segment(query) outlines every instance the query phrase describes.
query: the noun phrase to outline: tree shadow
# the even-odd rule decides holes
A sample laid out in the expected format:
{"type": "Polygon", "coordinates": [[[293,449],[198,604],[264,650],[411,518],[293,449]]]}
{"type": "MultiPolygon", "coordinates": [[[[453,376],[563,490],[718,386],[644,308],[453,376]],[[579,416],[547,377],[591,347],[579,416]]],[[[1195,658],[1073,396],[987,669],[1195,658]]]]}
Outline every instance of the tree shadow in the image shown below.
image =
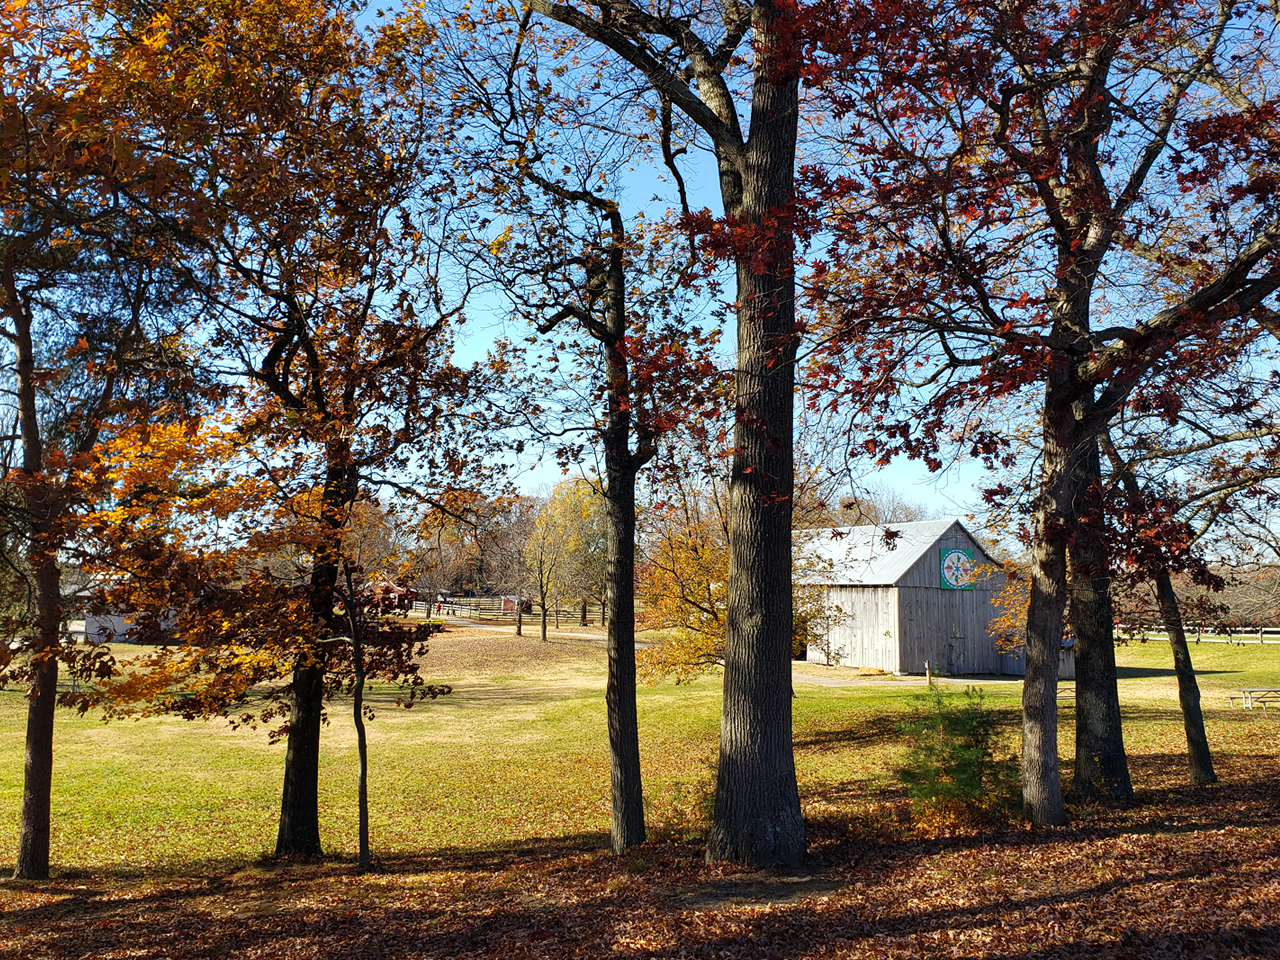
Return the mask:
{"type": "Polygon", "coordinates": [[[880,713],[847,726],[822,729],[810,729],[799,735],[794,741],[794,748],[802,750],[829,751],[852,747],[874,747],[897,742],[904,736],[899,729],[900,724],[909,719],[911,714],[905,711],[897,714],[886,714],[880,713]]]}
{"type": "Polygon", "coordinates": [[[1034,864],[1045,844],[1069,855],[1083,838],[1069,830],[1013,834],[984,846],[977,861],[937,844],[905,844],[895,852],[842,858],[821,878],[719,870],[703,864],[696,849],[685,846],[642,847],[625,858],[602,857],[561,837],[520,851],[472,851],[399,861],[371,879],[323,865],[298,865],[198,880],[156,889],[49,889],[61,901],[5,914],[0,957],[34,956],[28,936],[38,934],[39,955],[54,960],[119,952],[147,960],[228,957],[352,956],[432,960],[465,956],[490,960],[566,956],[675,960],[686,957],[945,956],[978,958],[1272,956],[1280,946],[1280,927],[1236,914],[1235,904],[1212,899],[1214,878],[1229,877],[1260,856],[1246,845],[1187,853],[1173,862],[1133,863],[1119,876],[1093,882],[1074,878],[1065,889],[1032,874],[1025,888],[989,890],[972,879],[998,865],[1034,864]],[[1149,909],[1153,897],[1173,897],[1192,891],[1206,900],[1172,918],[1149,909]],[[922,870],[937,874],[922,886],[922,870]]]}
{"type": "MultiPolygon", "coordinates": [[[[1128,679],[1163,678],[1176,678],[1176,672],[1172,666],[1167,668],[1159,667],[1117,666],[1117,678],[1121,680],[1128,679]]],[[[1214,670],[1197,668],[1195,672],[1197,676],[1227,675],[1248,672],[1244,670],[1214,670]]]]}

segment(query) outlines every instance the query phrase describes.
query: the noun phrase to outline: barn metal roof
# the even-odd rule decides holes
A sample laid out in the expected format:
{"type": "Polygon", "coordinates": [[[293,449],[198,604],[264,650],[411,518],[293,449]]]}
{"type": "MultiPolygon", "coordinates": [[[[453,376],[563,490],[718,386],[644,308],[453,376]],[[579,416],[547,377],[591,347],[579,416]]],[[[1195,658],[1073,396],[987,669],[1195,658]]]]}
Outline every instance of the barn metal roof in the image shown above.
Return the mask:
{"type": "Polygon", "coordinates": [[[956,518],[925,521],[799,531],[794,535],[795,577],[796,581],[818,584],[885,586],[896,584],[926,552],[953,526],[960,526],[968,537],[976,541],[956,518]]]}

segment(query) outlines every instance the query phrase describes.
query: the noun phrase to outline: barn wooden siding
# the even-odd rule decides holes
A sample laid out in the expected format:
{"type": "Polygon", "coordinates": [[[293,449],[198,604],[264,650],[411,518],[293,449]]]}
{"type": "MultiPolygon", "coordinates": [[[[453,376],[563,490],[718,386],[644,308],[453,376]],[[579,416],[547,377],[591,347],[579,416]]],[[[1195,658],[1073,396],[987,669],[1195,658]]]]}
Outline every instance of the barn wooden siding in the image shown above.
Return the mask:
{"type": "MultiPolygon", "coordinates": [[[[830,586],[827,591],[828,604],[837,605],[842,615],[830,630],[833,659],[844,665],[869,667],[896,673],[900,670],[897,643],[899,615],[897,589],[892,587],[830,586]]],[[[815,651],[814,659],[822,659],[815,651]]]]}
{"type": "Polygon", "coordinates": [[[976,582],[970,590],[942,589],[940,551],[946,549],[973,550],[978,565],[992,563],[980,545],[970,538],[958,523],[949,528],[899,580],[899,673],[924,673],[927,659],[935,670],[949,674],[1002,673],[1005,663],[987,630],[988,623],[997,613],[992,601],[1004,584],[1004,575],[998,573],[976,582]]]}
{"type": "MultiPolygon", "coordinates": [[[[832,651],[843,665],[871,667],[895,673],[924,673],[927,659],[934,671],[952,674],[1022,674],[1025,668],[1020,656],[1001,655],[986,628],[997,612],[992,601],[1004,584],[1004,575],[996,571],[967,590],[942,589],[940,550],[947,549],[973,550],[977,564],[995,564],[959,523],[953,523],[893,585],[828,585],[827,600],[845,615],[831,628],[832,651]]],[[[813,659],[822,659],[815,650],[813,659]]]]}

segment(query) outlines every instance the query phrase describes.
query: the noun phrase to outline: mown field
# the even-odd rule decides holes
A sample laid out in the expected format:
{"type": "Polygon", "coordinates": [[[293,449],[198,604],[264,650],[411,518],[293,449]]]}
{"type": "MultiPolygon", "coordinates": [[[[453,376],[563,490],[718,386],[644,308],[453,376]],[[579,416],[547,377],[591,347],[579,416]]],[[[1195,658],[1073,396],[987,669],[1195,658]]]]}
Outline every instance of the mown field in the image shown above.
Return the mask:
{"type": "MultiPolygon", "coordinates": [[[[797,768],[812,844],[806,874],[787,877],[702,862],[701,848],[716,748],[720,680],[641,689],[639,710],[651,842],[620,859],[607,853],[608,772],[603,703],[604,651],[593,641],[562,636],[547,644],[497,631],[456,630],[437,638],[429,661],[431,679],[455,684],[454,694],[403,712],[383,690],[370,732],[372,830],[377,872],[355,873],[355,752],[348,703],[335,703],[323,738],[321,827],[329,857],[322,863],[277,865],[263,859],[273,846],[284,745],[270,745],[265,732],[163,718],[105,725],[92,717],[60,716],[55,770],[53,880],[50,884],[0,883],[0,958],[373,956],[382,957],[1280,956],[1280,712],[1228,710],[1227,692],[1244,686],[1280,686],[1280,646],[1193,646],[1222,784],[1196,790],[1185,785],[1182,732],[1167,648],[1155,642],[1120,648],[1121,689],[1138,800],[1129,810],[1072,801],[1069,827],[1031,832],[1020,825],[953,828],[915,821],[893,773],[907,743],[898,725],[918,708],[922,682],[803,667],[795,684],[797,768]],[[804,675],[847,678],[856,686],[818,686],[804,675]]],[[[0,870],[13,861],[20,796],[24,704],[18,692],[0,693],[0,870]]],[[[1016,752],[1018,683],[986,681],[987,704],[1005,720],[1008,752],[1016,752]]],[[[1072,702],[1063,699],[1062,751],[1070,766],[1072,702]]]]}

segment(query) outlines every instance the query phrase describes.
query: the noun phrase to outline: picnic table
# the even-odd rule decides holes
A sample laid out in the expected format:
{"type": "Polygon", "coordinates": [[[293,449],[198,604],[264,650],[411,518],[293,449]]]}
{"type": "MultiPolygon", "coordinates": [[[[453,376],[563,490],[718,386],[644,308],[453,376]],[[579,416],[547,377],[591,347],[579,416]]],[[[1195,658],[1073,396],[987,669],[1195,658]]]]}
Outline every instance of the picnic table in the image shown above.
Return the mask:
{"type": "Polygon", "coordinates": [[[1268,703],[1275,704],[1280,703],[1280,688],[1252,688],[1250,689],[1242,689],[1239,694],[1229,696],[1229,704],[1233,707],[1236,699],[1240,699],[1242,709],[1253,709],[1256,704],[1260,704],[1265,711],[1268,703]]]}

